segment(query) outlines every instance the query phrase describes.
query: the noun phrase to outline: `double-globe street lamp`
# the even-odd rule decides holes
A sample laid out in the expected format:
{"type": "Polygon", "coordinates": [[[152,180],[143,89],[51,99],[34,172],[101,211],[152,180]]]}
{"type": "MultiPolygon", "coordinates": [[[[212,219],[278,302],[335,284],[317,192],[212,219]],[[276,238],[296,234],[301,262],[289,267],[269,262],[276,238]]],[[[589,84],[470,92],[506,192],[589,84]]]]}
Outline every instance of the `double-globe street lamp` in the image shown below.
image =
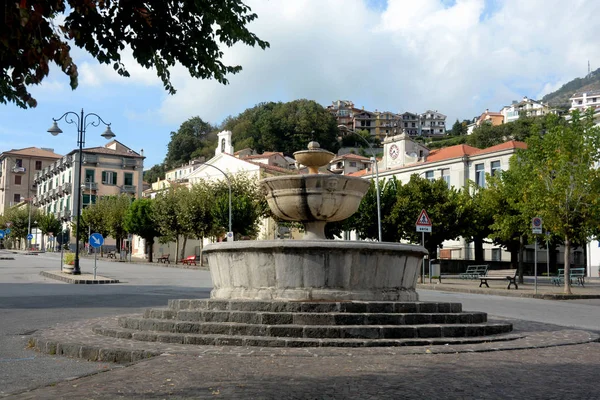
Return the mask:
{"type": "Polygon", "coordinates": [[[376,192],[377,214],[378,232],[378,236],[379,242],[382,242],[382,231],[381,218],[380,195],[379,180],[378,169],[378,165],[374,148],[371,146],[373,145],[357,132],[348,128],[347,126],[343,125],[338,125],[338,129],[345,132],[350,132],[354,136],[359,138],[368,145],[372,155],[371,160],[374,164],[375,170],[375,182],[376,192]]]}
{"type": "Polygon", "coordinates": [[[110,124],[105,122],[100,116],[94,113],[84,114],[83,108],[79,114],[72,111],[67,112],[57,119],[53,118],[53,125],[47,131],[55,136],[63,132],[58,126],[57,122],[64,118],[67,123],[76,125],[78,134],[78,153],[77,186],[76,229],[76,244],[74,265],[73,274],[77,276],[81,274],[79,255],[80,226],[81,218],[81,183],[82,155],[82,150],[85,143],[85,138],[86,128],[90,125],[97,127],[101,122],[106,125],[106,130],[101,136],[108,140],[114,138],[115,134],[111,131],[110,124]],[[93,118],[88,122],[89,117],[93,118]]]}

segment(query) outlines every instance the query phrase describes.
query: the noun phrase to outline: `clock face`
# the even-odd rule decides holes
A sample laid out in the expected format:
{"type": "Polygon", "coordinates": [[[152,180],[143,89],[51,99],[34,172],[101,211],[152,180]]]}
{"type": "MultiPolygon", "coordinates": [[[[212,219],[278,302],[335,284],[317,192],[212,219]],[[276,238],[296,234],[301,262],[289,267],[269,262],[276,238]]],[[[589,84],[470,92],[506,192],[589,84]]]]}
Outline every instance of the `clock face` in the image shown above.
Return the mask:
{"type": "Polygon", "coordinates": [[[389,153],[392,159],[396,159],[398,157],[399,153],[399,148],[395,144],[390,147],[389,153]]]}

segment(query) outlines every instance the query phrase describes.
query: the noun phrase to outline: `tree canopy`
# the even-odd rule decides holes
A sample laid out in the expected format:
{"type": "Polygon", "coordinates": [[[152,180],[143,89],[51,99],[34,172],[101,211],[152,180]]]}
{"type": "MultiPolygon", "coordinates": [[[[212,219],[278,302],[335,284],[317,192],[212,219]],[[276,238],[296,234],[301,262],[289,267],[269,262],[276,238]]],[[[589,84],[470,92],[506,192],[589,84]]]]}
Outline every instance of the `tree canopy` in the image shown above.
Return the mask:
{"type": "Polygon", "coordinates": [[[168,149],[164,162],[166,170],[174,168],[186,163],[192,159],[203,156],[208,160],[214,152],[217,137],[215,132],[217,128],[199,118],[201,117],[196,116],[182,123],[177,132],[171,132],[171,139],[168,145],[168,149]]]}
{"type": "Polygon", "coordinates": [[[71,46],[75,45],[89,53],[101,63],[112,65],[118,75],[128,77],[129,73],[122,62],[122,52],[130,47],[134,58],[142,67],[154,69],[169,94],[176,93],[170,79],[170,68],[177,63],[186,68],[193,78],[214,79],[225,85],[228,81],[225,75],[239,73],[241,66],[224,64],[222,45],[230,47],[239,42],[264,49],[270,46],[247,29],[247,25],[258,17],[242,0],[184,1],[168,0],[157,1],[137,0],[124,1],[108,0],[91,1],[87,0],[28,0],[5,2],[0,11],[0,103],[13,102],[23,108],[34,107],[38,104],[28,91],[31,86],[41,83],[50,71],[50,63],[55,63],[69,77],[72,90],[78,86],[78,69],[71,56],[71,46]]]}

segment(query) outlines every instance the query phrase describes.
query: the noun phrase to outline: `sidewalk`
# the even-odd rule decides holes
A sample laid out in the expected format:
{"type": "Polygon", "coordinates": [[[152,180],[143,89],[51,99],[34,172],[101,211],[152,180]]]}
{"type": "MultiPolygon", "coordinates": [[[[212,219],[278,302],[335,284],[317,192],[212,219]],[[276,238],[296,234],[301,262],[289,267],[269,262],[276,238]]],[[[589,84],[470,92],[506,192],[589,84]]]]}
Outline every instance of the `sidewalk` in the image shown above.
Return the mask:
{"type": "Polygon", "coordinates": [[[525,277],[525,284],[518,283],[518,289],[507,289],[507,282],[491,281],[489,283],[490,288],[483,287],[479,287],[480,279],[462,279],[442,278],[442,283],[438,283],[436,279],[430,284],[427,277],[424,284],[418,284],[417,289],[483,294],[488,294],[501,296],[526,297],[554,300],[583,299],[586,298],[600,298],[600,279],[596,278],[587,278],[584,287],[573,284],[571,286],[572,295],[564,294],[564,285],[558,286],[552,285],[548,278],[538,278],[537,292],[532,277],[525,277]]]}

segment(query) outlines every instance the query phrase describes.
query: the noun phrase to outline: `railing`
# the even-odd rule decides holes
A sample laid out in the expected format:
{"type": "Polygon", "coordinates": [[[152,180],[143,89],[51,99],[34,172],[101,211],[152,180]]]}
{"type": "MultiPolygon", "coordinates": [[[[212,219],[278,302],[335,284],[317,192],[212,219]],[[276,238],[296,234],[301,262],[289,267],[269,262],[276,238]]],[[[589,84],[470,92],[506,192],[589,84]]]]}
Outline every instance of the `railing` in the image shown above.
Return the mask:
{"type": "Polygon", "coordinates": [[[72,155],[67,155],[65,156],[64,156],[62,160],[63,160],[63,165],[66,167],[70,166],[72,162],[72,155]]]}
{"type": "Polygon", "coordinates": [[[123,164],[122,162],[123,167],[135,167],[138,165],[138,161],[135,159],[127,158],[123,158],[123,164]]]}
{"type": "Polygon", "coordinates": [[[89,154],[83,154],[83,163],[90,164],[94,164],[98,162],[98,157],[97,155],[89,154]]]}
{"type": "Polygon", "coordinates": [[[67,194],[71,193],[72,188],[70,183],[65,184],[61,185],[62,187],[63,192],[67,194]]]}
{"type": "Polygon", "coordinates": [[[123,185],[121,188],[121,192],[124,193],[135,193],[136,191],[136,186],[134,185],[123,185]]]}
{"type": "Polygon", "coordinates": [[[24,173],[26,172],[26,168],[21,166],[22,167],[20,167],[16,165],[14,167],[13,165],[12,171],[15,173],[24,173]]]}

